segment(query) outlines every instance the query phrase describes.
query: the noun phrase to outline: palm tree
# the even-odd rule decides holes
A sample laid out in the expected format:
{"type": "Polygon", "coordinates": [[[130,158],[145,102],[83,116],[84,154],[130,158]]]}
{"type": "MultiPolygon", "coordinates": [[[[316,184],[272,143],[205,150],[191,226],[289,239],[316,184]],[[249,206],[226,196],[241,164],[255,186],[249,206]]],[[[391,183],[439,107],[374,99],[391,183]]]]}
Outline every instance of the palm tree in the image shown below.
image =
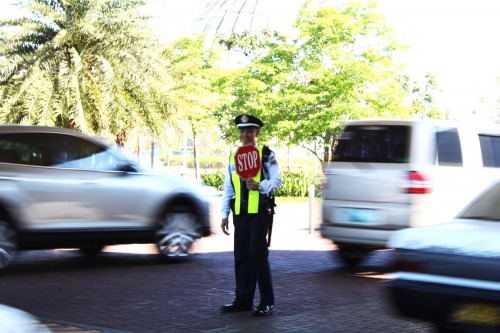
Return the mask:
{"type": "Polygon", "coordinates": [[[148,20],[139,13],[140,6],[144,5],[144,0],[27,0],[24,8],[30,14],[23,18],[0,21],[0,76],[0,121],[10,123],[20,123],[74,128],[89,133],[124,140],[130,128],[140,128],[156,136],[163,132],[165,121],[169,119],[174,111],[169,102],[170,87],[166,64],[160,53],[159,42],[146,24],[148,20]]]}

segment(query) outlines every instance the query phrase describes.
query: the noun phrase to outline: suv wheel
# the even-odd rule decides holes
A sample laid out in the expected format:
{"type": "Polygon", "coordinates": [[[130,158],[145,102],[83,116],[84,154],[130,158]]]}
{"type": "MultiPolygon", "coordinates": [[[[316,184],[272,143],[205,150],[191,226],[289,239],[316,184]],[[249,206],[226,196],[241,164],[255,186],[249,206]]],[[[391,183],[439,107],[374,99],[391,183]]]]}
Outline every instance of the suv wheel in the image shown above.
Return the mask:
{"type": "Polygon", "coordinates": [[[16,235],[12,228],[10,227],[8,223],[0,218],[0,269],[6,267],[12,262],[14,254],[15,254],[17,245],[16,239],[16,235]]]}
{"type": "Polygon", "coordinates": [[[195,214],[182,210],[184,211],[175,211],[166,213],[160,222],[158,231],[156,232],[157,246],[161,254],[162,254],[168,259],[180,259],[188,256],[191,247],[197,238],[201,236],[197,231],[198,227],[197,219],[195,214]]]}

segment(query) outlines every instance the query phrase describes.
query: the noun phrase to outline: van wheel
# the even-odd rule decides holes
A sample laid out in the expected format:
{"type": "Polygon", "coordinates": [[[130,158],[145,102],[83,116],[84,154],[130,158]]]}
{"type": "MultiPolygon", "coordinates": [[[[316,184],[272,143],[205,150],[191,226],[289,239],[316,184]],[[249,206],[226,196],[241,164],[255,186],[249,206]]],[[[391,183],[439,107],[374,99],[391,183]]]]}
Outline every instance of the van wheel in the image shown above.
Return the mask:
{"type": "Polygon", "coordinates": [[[12,261],[16,251],[17,245],[17,238],[15,233],[7,222],[1,219],[0,220],[0,269],[4,268],[9,265],[12,261]]]}
{"type": "Polygon", "coordinates": [[[349,267],[355,267],[368,255],[369,251],[365,248],[360,246],[354,245],[347,245],[343,244],[338,246],[338,251],[336,251],[338,255],[344,264],[349,267]]]}
{"type": "Polygon", "coordinates": [[[84,246],[80,248],[80,252],[90,257],[94,257],[101,253],[104,247],[103,245],[90,245],[88,246],[84,246]]]}

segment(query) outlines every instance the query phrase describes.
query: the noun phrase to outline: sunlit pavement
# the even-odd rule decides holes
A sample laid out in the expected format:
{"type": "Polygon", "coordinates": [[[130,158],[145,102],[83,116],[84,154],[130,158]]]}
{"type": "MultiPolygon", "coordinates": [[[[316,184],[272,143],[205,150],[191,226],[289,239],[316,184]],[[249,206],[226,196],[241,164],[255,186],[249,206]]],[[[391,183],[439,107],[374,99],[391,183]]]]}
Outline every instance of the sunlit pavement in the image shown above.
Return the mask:
{"type": "MultiPolygon", "coordinates": [[[[331,242],[322,238],[319,233],[319,226],[321,222],[321,206],[317,204],[310,205],[309,203],[293,204],[287,203],[278,205],[274,219],[270,250],[299,250],[328,251],[334,247],[331,242]]],[[[233,227],[230,223],[229,236],[221,233],[219,215],[220,205],[218,201],[214,201],[212,218],[213,222],[212,235],[197,241],[192,249],[193,253],[225,252],[233,250],[233,227]]],[[[43,321],[42,319],[43,324],[54,333],[70,332],[73,333],[97,333],[101,332],[112,333],[126,333],[125,331],[111,330],[106,328],[92,327],[80,324],[59,322],[55,323],[49,320],[43,321]]],[[[105,252],[132,253],[158,253],[154,244],[133,244],[131,245],[121,245],[106,247],[105,252]]]]}

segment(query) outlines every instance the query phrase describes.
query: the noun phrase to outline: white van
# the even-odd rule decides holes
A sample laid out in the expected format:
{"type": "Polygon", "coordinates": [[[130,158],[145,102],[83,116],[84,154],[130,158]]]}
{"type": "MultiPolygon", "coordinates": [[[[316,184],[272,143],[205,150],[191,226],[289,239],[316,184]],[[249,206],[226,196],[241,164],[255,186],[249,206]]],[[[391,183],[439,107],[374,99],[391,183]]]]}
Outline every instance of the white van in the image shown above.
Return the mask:
{"type": "Polygon", "coordinates": [[[399,229],[433,224],[453,218],[466,204],[495,179],[500,178],[500,127],[488,129],[475,127],[463,122],[428,120],[378,120],[355,121],[347,123],[341,135],[335,142],[331,161],[324,165],[325,185],[323,193],[321,235],[337,244],[339,256],[346,265],[355,266],[372,250],[386,248],[386,243],[392,232],[399,229]]]}

